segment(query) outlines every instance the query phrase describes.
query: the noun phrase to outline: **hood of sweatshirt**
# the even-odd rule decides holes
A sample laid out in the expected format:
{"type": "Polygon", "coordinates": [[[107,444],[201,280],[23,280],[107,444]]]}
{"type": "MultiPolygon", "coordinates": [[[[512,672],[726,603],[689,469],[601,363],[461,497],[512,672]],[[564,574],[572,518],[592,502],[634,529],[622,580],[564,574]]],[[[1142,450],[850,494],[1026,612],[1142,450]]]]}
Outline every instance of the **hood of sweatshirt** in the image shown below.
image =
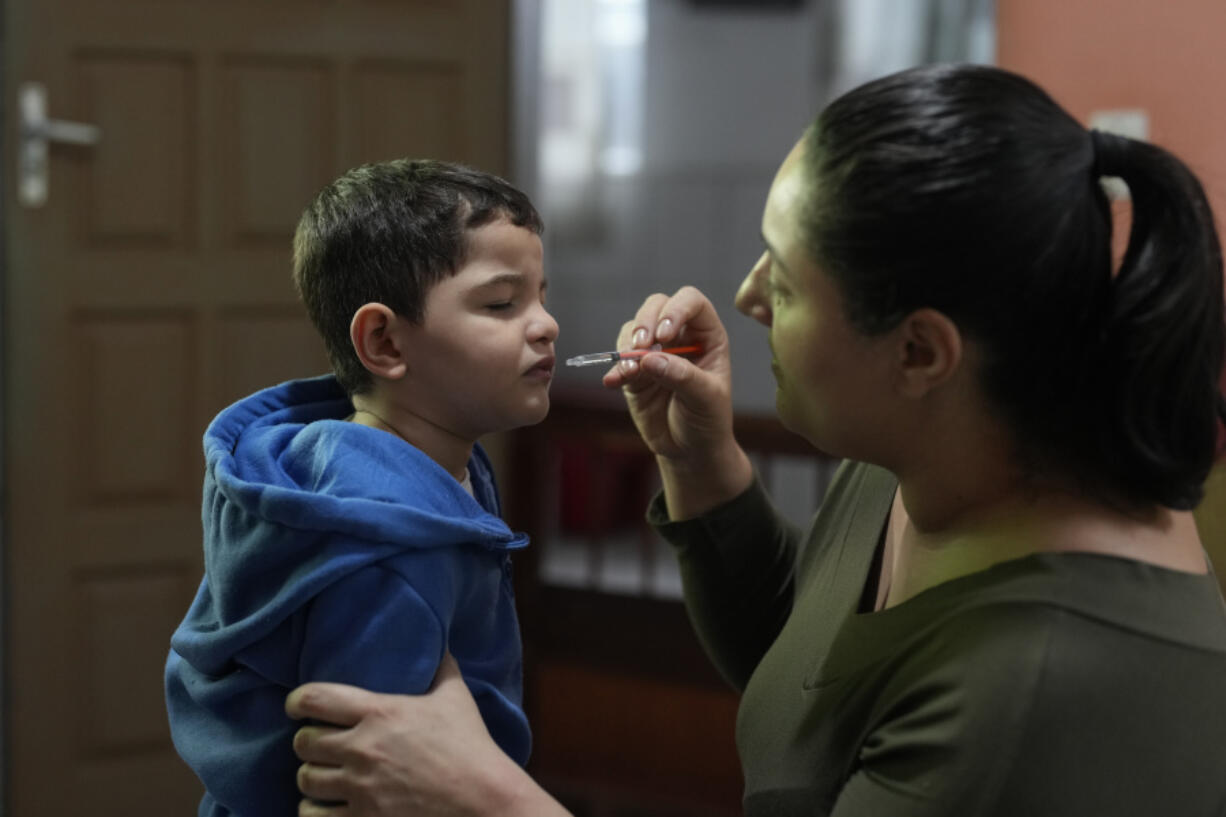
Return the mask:
{"type": "Polygon", "coordinates": [[[478,445],[468,465],[475,493],[471,496],[448,472],[418,449],[390,433],[345,421],[354,408],[333,376],[286,382],[256,393],[226,408],[210,424],[203,439],[206,464],[202,516],[204,535],[205,578],[190,611],[171,641],[173,649],[202,672],[222,672],[236,653],[263,638],[325,586],[358,569],[409,550],[445,547],[478,547],[507,551],[527,545],[527,536],[511,531],[498,515],[499,506],[489,461],[478,445]]]}

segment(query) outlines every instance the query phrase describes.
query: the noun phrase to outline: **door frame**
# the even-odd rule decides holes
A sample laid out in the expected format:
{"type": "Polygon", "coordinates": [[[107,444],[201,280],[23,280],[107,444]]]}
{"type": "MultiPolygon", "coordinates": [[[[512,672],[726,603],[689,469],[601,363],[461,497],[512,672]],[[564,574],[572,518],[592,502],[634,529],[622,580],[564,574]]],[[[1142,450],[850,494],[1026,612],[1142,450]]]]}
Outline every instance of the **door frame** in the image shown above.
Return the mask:
{"type": "MultiPolygon", "coordinates": [[[[5,662],[9,646],[8,625],[7,523],[6,507],[0,503],[0,792],[8,791],[8,727],[6,717],[9,704],[8,690],[6,685],[7,669],[5,662]]],[[[7,498],[7,461],[4,445],[6,430],[4,410],[6,392],[5,367],[8,351],[6,342],[7,324],[5,320],[7,301],[5,297],[8,269],[7,196],[0,193],[0,498],[7,498]]],[[[8,157],[14,154],[10,149],[10,102],[7,92],[7,63],[0,58],[0,89],[4,89],[4,104],[0,105],[0,157],[8,157]]],[[[0,54],[8,53],[7,5],[0,5],[0,54]]],[[[7,191],[12,179],[10,163],[0,160],[0,191],[7,191]]],[[[6,814],[6,799],[0,796],[0,817],[6,814]]]]}

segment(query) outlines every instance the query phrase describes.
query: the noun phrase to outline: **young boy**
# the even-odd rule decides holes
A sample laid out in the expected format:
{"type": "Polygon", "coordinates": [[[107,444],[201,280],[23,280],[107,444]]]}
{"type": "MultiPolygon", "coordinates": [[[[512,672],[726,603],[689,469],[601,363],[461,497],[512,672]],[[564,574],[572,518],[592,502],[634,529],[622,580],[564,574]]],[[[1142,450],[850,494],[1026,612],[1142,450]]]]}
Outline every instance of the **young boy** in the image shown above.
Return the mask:
{"type": "Polygon", "coordinates": [[[294,282],[324,340],[336,375],[281,384],[239,401],[218,414],[205,433],[204,529],[205,577],[185,619],[173,636],[164,680],[174,746],[206,785],[200,816],[285,817],[297,813],[296,762],[290,742],[297,725],[284,714],[285,696],[308,679],[344,682],[392,693],[426,691],[446,650],[455,656],[493,737],[512,758],[526,763],[531,737],[521,706],[521,654],[508,554],[528,542],[503,523],[490,463],[476,440],[482,435],[539,422],[547,415],[558,325],[545,309],[540,218],[525,195],[495,176],[441,162],[400,160],[355,168],[323,190],[302,216],[294,240],[294,282]]]}

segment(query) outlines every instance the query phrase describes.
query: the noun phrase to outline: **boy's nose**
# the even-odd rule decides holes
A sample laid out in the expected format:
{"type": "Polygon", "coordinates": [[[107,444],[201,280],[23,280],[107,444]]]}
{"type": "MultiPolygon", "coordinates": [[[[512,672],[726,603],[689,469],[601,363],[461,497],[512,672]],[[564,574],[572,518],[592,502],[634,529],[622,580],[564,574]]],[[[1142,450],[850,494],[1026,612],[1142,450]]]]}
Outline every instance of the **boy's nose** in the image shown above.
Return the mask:
{"type": "Polygon", "coordinates": [[[762,255],[751,269],[739,287],[734,300],[735,307],[744,314],[767,326],[771,326],[772,316],[765,278],[769,275],[769,253],[764,251],[762,255]]]}
{"type": "Polygon", "coordinates": [[[553,342],[557,339],[559,332],[559,325],[551,313],[542,306],[539,310],[539,314],[534,316],[529,326],[529,341],[534,342],[553,342]]]}

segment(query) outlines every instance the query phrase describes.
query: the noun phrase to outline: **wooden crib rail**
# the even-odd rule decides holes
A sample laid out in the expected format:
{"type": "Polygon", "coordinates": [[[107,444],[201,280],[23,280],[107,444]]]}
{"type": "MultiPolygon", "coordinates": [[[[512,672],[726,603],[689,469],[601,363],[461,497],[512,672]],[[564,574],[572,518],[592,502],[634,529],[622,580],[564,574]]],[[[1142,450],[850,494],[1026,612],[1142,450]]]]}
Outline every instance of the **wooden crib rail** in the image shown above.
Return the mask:
{"type": "MultiPolygon", "coordinates": [[[[508,523],[532,536],[532,546],[516,556],[516,587],[524,640],[526,704],[536,739],[531,771],[578,814],[680,817],[739,814],[740,774],[733,741],[736,696],[709,664],[690,627],[680,596],[673,555],[643,520],[648,499],[659,489],[655,462],[635,430],[619,394],[596,390],[555,389],[548,420],[513,434],[504,492],[508,523]]],[[[816,507],[835,464],[770,417],[736,416],[735,432],[770,490],[804,485],[797,495],[798,514],[808,515],[816,507]]]]}

